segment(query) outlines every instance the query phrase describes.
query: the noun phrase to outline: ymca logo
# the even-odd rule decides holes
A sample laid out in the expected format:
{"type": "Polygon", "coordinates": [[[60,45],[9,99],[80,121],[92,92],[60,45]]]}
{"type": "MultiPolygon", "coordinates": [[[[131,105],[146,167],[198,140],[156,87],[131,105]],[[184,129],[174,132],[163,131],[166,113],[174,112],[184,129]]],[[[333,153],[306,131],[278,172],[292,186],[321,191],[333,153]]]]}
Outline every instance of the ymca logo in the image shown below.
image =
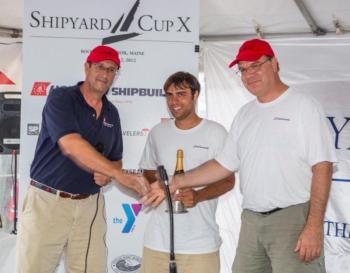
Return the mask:
{"type": "MultiPolygon", "coordinates": [[[[120,29],[120,32],[126,32],[128,31],[130,26],[134,19],[134,16],[140,4],[140,0],[137,0],[128,14],[123,24],[121,26],[124,16],[124,14],[122,15],[115,25],[111,31],[111,33],[115,33],[119,28],[120,24],[121,25],[120,29]]],[[[133,33],[128,33],[110,36],[105,38],[103,38],[102,43],[103,45],[110,44],[118,42],[132,38],[137,36],[141,34],[140,33],[132,32],[133,33]]]]}
{"type": "MultiPolygon", "coordinates": [[[[123,209],[126,217],[126,222],[122,230],[122,233],[128,233],[132,232],[135,226],[135,224],[136,218],[141,210],[142,206],[142,204],[131,204],[123,203],[122,206],[123,209]]],[[[116,217],[117,218],[113,218],[113,223],[117,224],[121,224],[124,222],[123,219],[120,219],[116,217]]]]}

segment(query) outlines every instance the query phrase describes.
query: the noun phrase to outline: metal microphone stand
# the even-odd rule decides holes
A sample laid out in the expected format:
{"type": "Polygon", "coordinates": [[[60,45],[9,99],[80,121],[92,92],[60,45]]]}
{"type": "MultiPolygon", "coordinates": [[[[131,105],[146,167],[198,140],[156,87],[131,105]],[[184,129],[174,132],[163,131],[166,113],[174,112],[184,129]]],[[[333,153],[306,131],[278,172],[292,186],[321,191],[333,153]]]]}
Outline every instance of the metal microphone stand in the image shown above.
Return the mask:
{"type": "Polygon", "coordinates": [[[12,153],[14,160],[14,175],[13,194],[14,210],[14,214],[13,229],[11,233],[12,234],[17,235],[17,229],[18,211],[17,204],[18,200],[17,191],[17,182],[18,184],[17,177],[17,151],[13,149],[12,153]]]}
{"type": "Polygon", "coordinates": [[[168,208],[170,223],[170,251],[169,268],[169,272],[172,273],[177,273],[177,267],[175,258],[174,247],[174,220],[173,222],[174,215],[172,201],[169,186],[168,176],[166,171],[163,165],[161,165],[157,167],[161,180],[164,184],[165,186],[168,208]]]}

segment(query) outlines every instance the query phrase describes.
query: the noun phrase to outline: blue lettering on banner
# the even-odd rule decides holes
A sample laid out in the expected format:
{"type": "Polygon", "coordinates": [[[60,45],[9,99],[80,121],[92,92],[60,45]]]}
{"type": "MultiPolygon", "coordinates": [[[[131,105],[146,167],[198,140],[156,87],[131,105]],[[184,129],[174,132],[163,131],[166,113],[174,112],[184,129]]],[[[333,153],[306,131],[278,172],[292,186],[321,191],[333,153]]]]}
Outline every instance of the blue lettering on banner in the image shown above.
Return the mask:
{"type": "MultiPolygon", "coordinates": [[[[350,117],[344,117],[345,120],[341,126],[337,127],[335,120],[335,117],[328,116],[327,118],[330,122],[333,129],[335,133],[335,148],[338,149],[345,149],[341,147],[339,147],[339,145],[340,135],[345,127],[346,126],[349,124],[350,117]]],[[[350,147],[344,148],[348,150],[350,150],[350,147]]]]}
{"type": "Polygon", "coordinates": [[[114,225],[115,224],[122,224],[123,223],[123,219],[116,217],[112,219],[114,225]]]}
{"type": "Polygon", "coordinates": [[[333,178],[332,181],[335,182],[350,182],[350,179],[337,178],[333,178]]]}
{"type": "Polygon", "coordinates": [[[328,236],[333,237],[348,238],[346,239],[350,238],[350,224],[348,223],[344,223],[331,221],[329,220],[325,220],[324,223],[324,227],[325,235],[328,236]]]}

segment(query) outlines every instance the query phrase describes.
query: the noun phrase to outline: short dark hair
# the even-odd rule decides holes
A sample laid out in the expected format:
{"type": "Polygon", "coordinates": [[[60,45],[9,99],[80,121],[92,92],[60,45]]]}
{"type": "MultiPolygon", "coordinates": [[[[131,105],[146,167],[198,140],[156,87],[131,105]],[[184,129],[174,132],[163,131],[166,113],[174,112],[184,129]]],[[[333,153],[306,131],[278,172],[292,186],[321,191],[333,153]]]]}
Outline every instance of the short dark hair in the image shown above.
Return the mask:
{"type": "Polygon", "coordinates": [[[181,71],[179,71],[169,76],[167,80],[165,82],[163,87],[166,92],[172,84],[176,87],[180,87],[181,88],[186,87],[191,89],[191,92],[193,96],[197,90],[199,94],[200,92],[200,84],[196,77],[191,74],[187,72],[181,71]]]}

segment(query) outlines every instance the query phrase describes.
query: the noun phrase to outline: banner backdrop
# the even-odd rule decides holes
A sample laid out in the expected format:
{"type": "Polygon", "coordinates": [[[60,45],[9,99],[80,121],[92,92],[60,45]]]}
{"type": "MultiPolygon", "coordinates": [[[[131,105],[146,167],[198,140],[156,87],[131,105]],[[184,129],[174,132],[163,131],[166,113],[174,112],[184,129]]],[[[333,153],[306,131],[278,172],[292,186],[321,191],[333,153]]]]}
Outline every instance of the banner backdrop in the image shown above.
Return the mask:
{"type": "MultiPolygon", "coordinates": [[[[269,40],[279,61],[281,78],[286,83],[311,94],[323,105],[326,119],[332,134],[338,158],[338,162],[334,168],[331,191],[324,222],[325,250],[327,273],[333,273],[350,272],[350,214],[349,210],[350,202],[350,102],[350,72],[349,68],[350,58],[350,35],[340,35],[332,36],[328,35],[324,37],[306,38],[282,38],[269,40]]],[[[228,128],[240,107],[254,97],[244,88],[239,77],[235,73],[235,68],[228,69],[228,65],[237,53],[242,41],[228,41],[226,42],[203,42],[202,47],[204,54],[204,69],[206,80],[208,109],[208,118],[213,119],[223,124],[228,128]]],[[[226,227],[222,231],[225,251],[220,253],[226,265],[221,269],[221,273],[228,273],[234,257],[240,225],[240,218],[238,204],[241,197],[236,187],[230,199],[226,198],[219,204],[217,215],[220,225],[226,227]]]]}
{"type": "Polygon", "coordinates": [[[0,57],[1,55],[0,64],[0,92],[15,91],[22,91],[22,43],[20,39],[6,38],[0,38],[0,57]]]}
{"type": "MultiPolygon", "coordinates": [[[[21,92],[22,88],[22,42],[18,39],[0,37],[0,118],[0,187],[0,215],[2,223],[2,230],[9,232],[13,230],[13,226],[14,204],[12,199],[14,176],[14,172],[13,168],[14,158],[11,154],[11,150],[5,152],[2,146],[4,135],[11,135],[11,130],[14,130],[15,126],[8,126],[9,124],[13,125],[13,119],[7,119],[8,116],[13,116],[13,112],[11,111],[7,114],[4,105],[7,98],[13,98],[12,92],[21,92]]],[[[18,93],[15,98],[21,98],[18,93]]],[[[17,132],[18,132],[19,126],[18,124],[17,132]]]]}
{"type": "MultiPolygon", "coordinates": [[[[84,78],[83,65],[88,54],[96,45],[103,44],[111,46],[119,51],[122,60],[121,69],[108,95],[109,99],[117,106],[121,119],[124,145],[123,166],[128,172],[138,172],[138,162],[149,130],[163,118],[169,117],[166,107],[162,86],[167,76],[179,70],[185,70],[197,75],[198,55],[195,51],[199,36],[199,1],[177,0],[108,0],[104,1],[92,0],[88,1],[80,0],[72,1],[64,0],[56,2],[41,0],[32,0],[24,2],[24,29],[23,68],[24,72],[22,113],[21,120],[21,169],[20,196],[22,201],[28,185],[30,164],[33,158],[36,143],[40,128],[42,108],[49,92],[56,86],[73,85],[84,78]]],[[[147,218],[147,211],[143,210],[134,195],[126,190],[111,186],[105,190],[108,231],[106,241],[108,248],[108,272],[138,272],[142,248],[143,227],[147,218]]]]}

